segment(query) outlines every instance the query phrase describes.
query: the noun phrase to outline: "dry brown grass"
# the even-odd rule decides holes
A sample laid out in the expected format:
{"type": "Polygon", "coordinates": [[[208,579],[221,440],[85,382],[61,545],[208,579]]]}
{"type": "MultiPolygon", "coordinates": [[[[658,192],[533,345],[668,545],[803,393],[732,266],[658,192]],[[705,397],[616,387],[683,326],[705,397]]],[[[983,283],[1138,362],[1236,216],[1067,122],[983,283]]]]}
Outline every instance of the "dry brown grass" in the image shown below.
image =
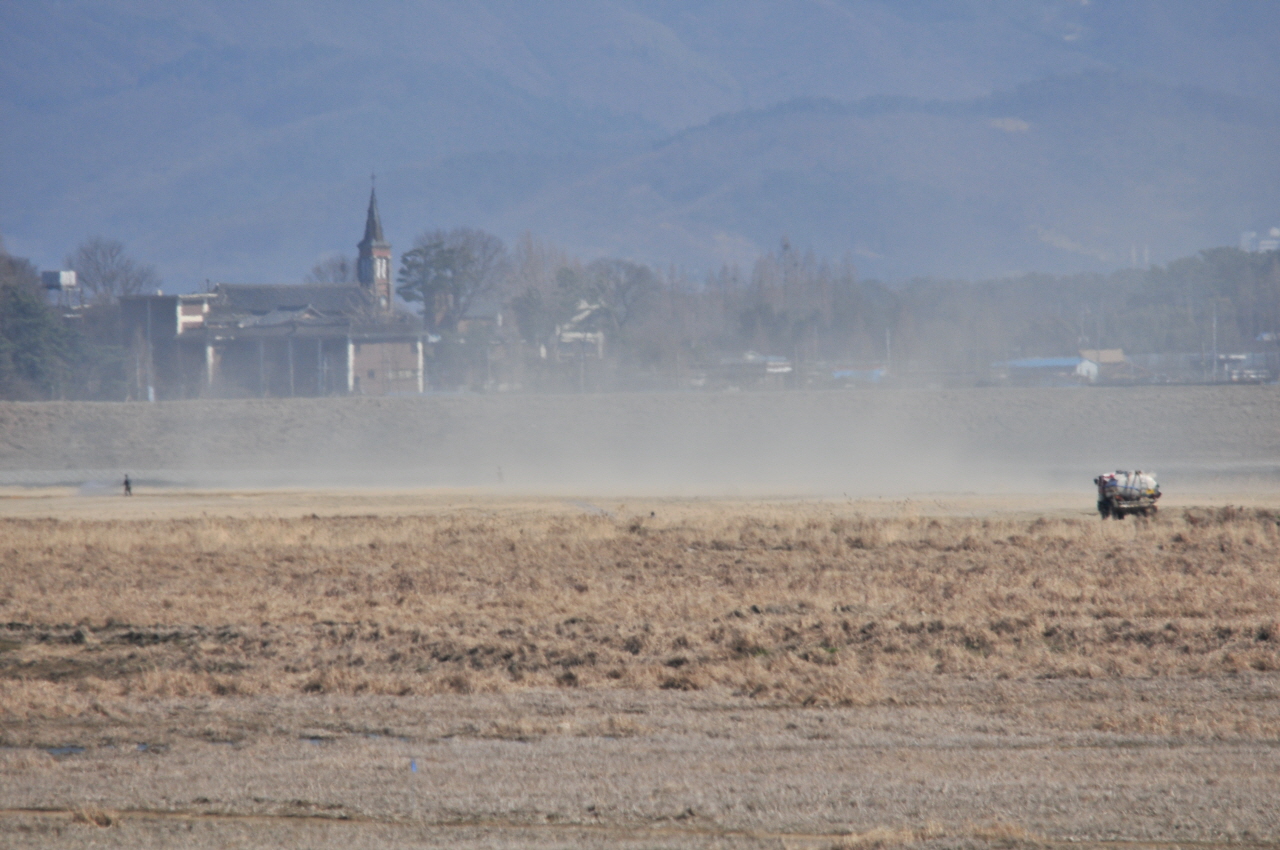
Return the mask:
{"type": "MultiPolygon", "coordinates": [[[[0,715],[13,718],[85,714],[117,699],[213,695],[477,693],[532,688],[720,690],[786,704],[858,705],[883,699],[882,678],[906,672],[959,674],[978,678],[1180,676],[1280,669],[1280,524],[1270,512],[1240,509],[1190,510],[1149,522],[1070,519],[867,517],[830,505],[686,506],[661,517],[593,514],[550,508],[457,512],[434,516],[94,521],[2,520],[0,530],[0,715]]],[[[1178,729],[1191,719],[1138,716],[1109,719],[1117,730],[1178,729]]],[[[515,737],[541,734],[533,728],[494,732],[515,737]]]]}
{"type": "Polygon", "coordinates": [[[830,850],[874,850],[918,846],[935,846],[940,843],[944,846],[974,846],[1010,848],[1024,846],[1044,846],[1048,840],[1019,825],[1002,821],[992,821],[979,824],[967,824],[950,827],[935,822],[913,827],[878,827],[859,833],[855,832],[841,837],[830,845],[830,850]]]}
{"type": "Polygon", "coordinates": [[[73,812],[72,819],[74,823],[95,826],[105,828],[118,824],[120,815],[95,807],[82,807],[73,812]]]}

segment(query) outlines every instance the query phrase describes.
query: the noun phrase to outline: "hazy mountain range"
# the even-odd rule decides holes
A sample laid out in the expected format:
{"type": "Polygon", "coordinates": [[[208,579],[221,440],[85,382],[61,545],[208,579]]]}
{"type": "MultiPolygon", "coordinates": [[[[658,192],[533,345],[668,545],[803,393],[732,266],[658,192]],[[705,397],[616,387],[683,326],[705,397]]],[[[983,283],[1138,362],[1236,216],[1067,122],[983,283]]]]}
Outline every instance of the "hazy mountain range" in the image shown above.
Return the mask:
{"type": "Polygon", "coordinates": [[[370,173],[376,171],[383,222],[397,251],[425,228],[472,224],[512,239],[526,230],[589,258],[606,253],[701,273],[726,261],[747,262],[782,239],[831,256],[850,254],[863,277],[957,276],[1115,268],[1146,257],[1158,263],[1280,222],[1280,4],[1181,0],[956,0],[796,0],[792,2],[639,0],[528,3],[521,0],[237,3],[206,0],[49,1],[0,4],[0,231],[9,250],[51,268],[85,236],[120,237],[140,259],[156,263],[170,290],[196,289],[205,281],[297,281],[326,252],[352,253],[362,230],[370,173]]]}

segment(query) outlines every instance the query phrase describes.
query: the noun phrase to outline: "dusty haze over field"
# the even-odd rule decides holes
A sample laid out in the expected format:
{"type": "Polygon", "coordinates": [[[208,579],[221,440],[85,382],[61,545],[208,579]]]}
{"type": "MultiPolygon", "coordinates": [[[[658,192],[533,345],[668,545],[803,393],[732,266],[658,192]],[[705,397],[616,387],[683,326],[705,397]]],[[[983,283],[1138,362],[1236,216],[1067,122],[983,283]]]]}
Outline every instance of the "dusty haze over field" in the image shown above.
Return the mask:
{"type": "Polygon", "coordinates": [[[1036,492],[1048,489],[1079,490],[1087,503],[1092,474],[1121,467],[1158,471],[1166,490],[1273,488],[1280,470],[1280,393],[1275,386],[1057,389],[528,396],[459,395],[419,398],[205,401],[140,404],[50,403],[0,405],[0,483],[15,485],[112,486],[126,470],[145,486],[270,487],[347,485],[369,487],[477,486],[515,493],[584,493],[672,495],[900,495],[925,492],[1036,492]]]}

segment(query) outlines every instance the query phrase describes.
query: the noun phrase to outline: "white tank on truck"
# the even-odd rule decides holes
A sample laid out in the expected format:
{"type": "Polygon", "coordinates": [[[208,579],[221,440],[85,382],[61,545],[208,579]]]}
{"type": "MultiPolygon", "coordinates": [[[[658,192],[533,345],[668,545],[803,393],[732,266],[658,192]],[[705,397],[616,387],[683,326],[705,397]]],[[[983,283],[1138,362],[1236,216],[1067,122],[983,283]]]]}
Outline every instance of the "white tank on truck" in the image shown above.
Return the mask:
{"type": "Polygon", "coordinates": [[[1110,517],[1122,519],[1129,514],[1144,516],[1156,515],[1157,509],[1156,502],[1162,496],[1154,472],[1116,470],[1110,473],[1104,473],[1093,480],[1098,489],[1097,510],[1103,519],[1110,517]]]}

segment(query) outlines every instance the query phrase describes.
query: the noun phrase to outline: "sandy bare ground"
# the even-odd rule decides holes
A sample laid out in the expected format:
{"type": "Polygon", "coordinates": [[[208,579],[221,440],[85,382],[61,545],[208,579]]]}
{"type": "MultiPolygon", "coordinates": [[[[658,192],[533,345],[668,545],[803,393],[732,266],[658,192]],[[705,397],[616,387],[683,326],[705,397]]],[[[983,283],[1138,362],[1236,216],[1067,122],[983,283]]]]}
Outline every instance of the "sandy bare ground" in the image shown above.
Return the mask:
{"type": "MultiPolygon", "coordinates": [[[[914,492],[910,495],[875,498],[837,498],[813,496],[666,498],[593,494],[550,498],[510,492],[503,488],[278,488],[245,490],[134,486],[134,499],[121,499],[119,486],[83,489],[63,486],[0,486],[0,518],[16,518],[107,521],[190,519],[204,516],[294,518],[312,516],[430,516],[530,511],[613,516],[660,514],[666,520],[714,515],[731,516],[779,505],[798,508],[809,506],[875,518],[968,517],[1095,519],[1093,488],[1087,480],[1074,489],[1034,493],[914,492]]],[[[1280,489],[1248,489],[1241,491],[1199,488],[1165,493],[1160,503],[1167,513],[1191,508],[1236,506],[1265,509],[1280,506],[1280,489]]]]}
{"type": "Polygon", "coordinates": [[[259,846],[674,847],[1005,846],[1118,842],[1154,846],[1276,846],[1280,823],[1274,796],[1280,756],[1275,738],[1105,731],[1099,718],[1145,718],[1158,729],[1161,717],[1243,704],[1274,725],[1280,700],[1280,682],[1273,674],[1177,682],[1125,681],[972,682],[950,677],[896,679],[882,703],[858,709],[765,708],[749,700],[693,694],[535,692],[504,696],[162,701],[49,728],[57,743],[79,742],[84,753],[54,757],[29,748],[10,752],[0,780],[0,846],[259,846]]]}
{"type": "Polygon", "coordinates": [[[182,491],[142,487],[133,499],[16,488],[0,504],[0,847],[89,846],[827,847],[1091,845],[1269,847],[1280,846],[1280,628],[1280,498],[1222,493],[1200,500],[1171,496],[1156,522],[1100,522],[1085,490],[1028,497],[941,495],[875,500],[538,499],[476,491],[182,491]]]}

